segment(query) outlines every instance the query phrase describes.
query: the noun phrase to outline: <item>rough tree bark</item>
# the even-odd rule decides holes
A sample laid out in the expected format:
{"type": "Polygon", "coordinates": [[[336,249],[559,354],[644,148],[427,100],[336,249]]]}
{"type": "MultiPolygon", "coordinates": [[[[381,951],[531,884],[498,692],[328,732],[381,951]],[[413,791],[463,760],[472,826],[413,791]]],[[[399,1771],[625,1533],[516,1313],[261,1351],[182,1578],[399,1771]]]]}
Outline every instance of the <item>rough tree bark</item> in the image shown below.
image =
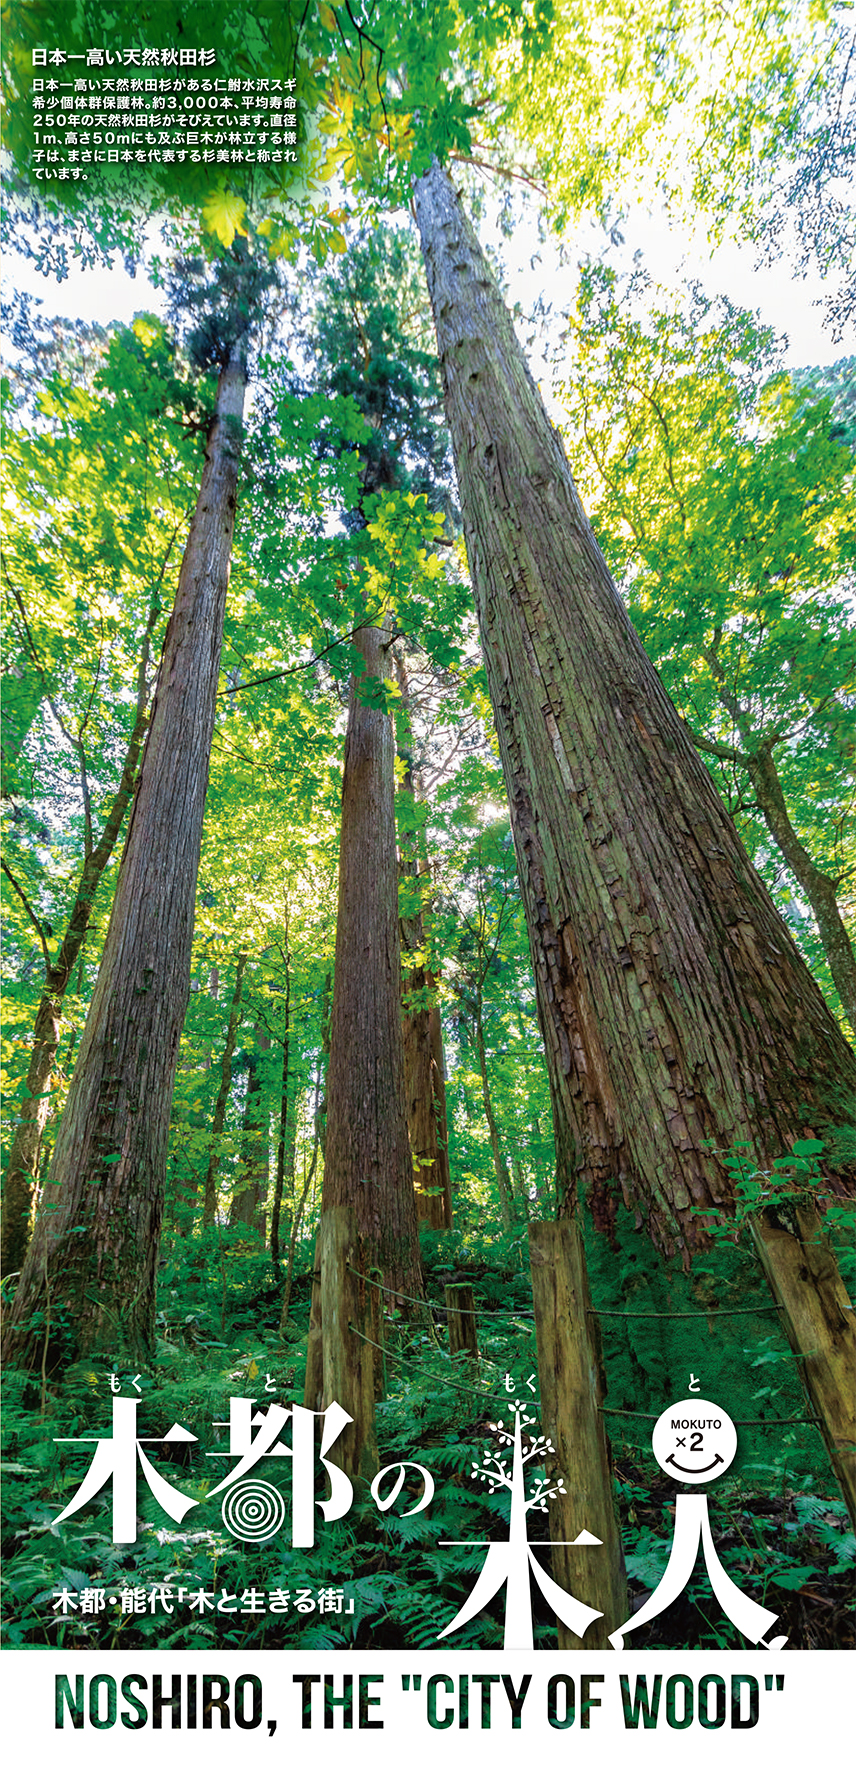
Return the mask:
{"type": "MultiPolygon", "coordinates": [[[[417,1220],[433,1230],[449,1229],[453,1220],[449,1158],[445,1063],[440,1012],[436,1002],[436,978],[423,959],[426,940],[424,906],[413,912],[404,909],[400,914],[401,950],[418,958],[402,979],[402,992],[406,1106],[413,1163],[417,1220]]],[[[417,825],[401,828],[399,874],[401,882],[429,887],[430,879],[425,833],[417,825]]],[[[408,719],[405,739],[400,740],[399,751],[406,766],[402,785],[405,797],[415,806],[419,798],[412,762],[412,741],[408,719]]],[[[408,687],[406,664],[402,653],[395,653],[395,668],[405,714],[407,709],[408,687]]]]}
{"type": "Polygon", "coordinates": [[[211,1143],[206,1174],[203,1203],[203,1223],[206,1228],[216,1223],[218,1208],[217,1181],[219,1162],[219,1141],[224,1129],[226,1109],[231,1083],[233,1058],[242,1002],[243,973],[248,959],[246,953],[240,953],[236,959],[235,980],[220,1068],[220,1077],[212,1120],[211,1143]]]}
{"type": "MultiPolygon", "coordinates": [[[[547,1171],[535,1164],[534,1169],[537,1190],[545,1210],[550,1193],[549,1178],[547,1171]]],[[[542,1143],[542,1137],[537,1115],[533,1114],[532,1123],[533,1134],[539,1149],[542,1143]]]]}
{"type": "MultiPolygon", "coordinates": [[[[689,1256],[705,1239],[716,1208],[730,1209],[732,1188],[720,1159],[703,1141],[722,1147],[749,1138],[764,1165],[831,1123],[852,1121],[856,1063],[722,805],[714,785],[629,622],[579,500],[559,436],[550,424],[490,270],[445,171],[435,164],[413,189],[432,301],[484,654],[507,787],[551,1082],[561,1206],[569,1214],[583,1188],[599,1223],[608,1228],[618,1197],[641,1207],[659,1246],[689,1256]]],[[[781,1274],[773,1247],[765,1261],[789,1331],[800,1333],[803,1287],[822,1278],[828,1295],[812,1309],[817,1356],[801,1362],[812,1402],[836,1449],[830,1456],[852,1510],[856,1503],[852,1356],[856,1325],[830,1249],[820,1232],[805,1240],[792,1225],[791,1243],[802,1268],[781,1274]]],[[[763,1220],[774,1231],[788,1221],[773,1209],[763,1220]]]]}
{"type": "Polygon", "coordinates": [[[397,864],[394,807],[394,734],[390,715],[365,705],[360,693],[363,679],[380,680],[390,676],[389,627],[359,628],[354,638],[364,669],[352,678],[344,763],[337,922],[322,1209],[350,1206],[356,1211],[360,1238],[368,1243],[388,1286],[415,1295],[421,1290],[421,1274],[411,1155],[406,1116],[401,1015],[397,864]]]}
{"type": "Polygon", "coordinates": [[[180,572],[175,604],[166,634],[153,708],[100,969],[52,1158],[50,1175],[4,1337],[4,1353],[22,1365],[44,1360],[47,1367],[119,1341],[131,1356],[147,1355],[153,1343],[156,1263],[162,1214],[169,1120],[180,1035],[189,993],[189,970],[197,875],[231,553],[246,376],[246,328],[238,331],[221,375],[196,507],[180,572]]]}
{"type": "MultiPolygon", "coordinates": [[[[452,1225],[452,1193],[449,1158],[445,1055],[440,1010],[435,1003],[426,1008],[404,1013],[405,1066],[410,1135],[415,1167],[417,1219],[433,1230],[449,1230],[452,1225]]],[[[423,970],[424,984],[430,1001],[436,990],[436,981],[430,970],[423,970]]]]}
{"type": "Polygon", "coordinates": [[[613,1490],[612,1460],[602,1415],[606,1392],[598,1320],[592,1308],[581,1230],[576,1222],[535,1222],[528,1227],[536,1334],[541,1421],[556,1448],[546,1474],[564,1479],[564,1493],[549,1500],[549,1516],[554,1578],[560,1586],[601,1612],[581,1638],[558,1619],[559,1650],[596,1650],[606,1647],[609,1634],[627,1618],[627,1587],[620,1528],[613,1490]],[[583,1527],[596,1535],[602,1545],[576,1549],[573,1544],[583,1527]]]}
{"type": "Polygon", "coordinates": [[[59,949],[52,961],[42,926],[35,920],[45,960],[46,973],[35,1024],[33,1045],[26,1075],[27,1096],[22,1101],[19,1119],[13,1136],[3,1182],[0,1245],[4,1276],[20,1271],[26,1253],[34,1195],[38,1192],[41,1141],[47,1117],[59,1045],[62,1004],[75,964],[81,956],[99,884],[112,855],[131,801],[148,721],[148,674],[153,630],[160,610],[152,605],[138,660],[134,721],[124,757],[119,783],[97,840],[93,836],[85,776],[83,782],[86,805],[86,850],[73,906],[59,949]]]}

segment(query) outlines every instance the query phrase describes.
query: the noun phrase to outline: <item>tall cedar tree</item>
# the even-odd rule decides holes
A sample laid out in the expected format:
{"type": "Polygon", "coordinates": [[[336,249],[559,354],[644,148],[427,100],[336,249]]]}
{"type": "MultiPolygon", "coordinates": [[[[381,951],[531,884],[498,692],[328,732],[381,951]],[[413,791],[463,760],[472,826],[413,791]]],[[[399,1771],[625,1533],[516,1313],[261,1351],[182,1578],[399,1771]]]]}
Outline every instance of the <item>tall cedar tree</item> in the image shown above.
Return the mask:
{"type": "Polygon", "coordinates": [[[45,976],[34,1028],[32,1047],[26,1075],[26,1087],[3,1178],[0,1247],[4,1276],[21,1270],[28,1243],[34,1194],[38,1189],[40,1159],[60,1043],[63,1001],[85,942],[99,885],[117,842],[131,801],[148,719],[148,665],[155,614],[153,610],[145,633],[138,668],[135,711],[118,785],[97,839],[87,826],[87,844],[72,909],[58,949],[52,959],[43,926],[38,926],[45,964],[45,976]]]}
{"type": "Polygon", "coordinates": [[[412,1163],[406,1115],[401,1011],[397,865],[394,805],[394,729],[390,714],[364,700],[365,683],[377,688],[391,673],[391,626],[360,627],[353,639],[364,669],[352,675],[344,764],[336,942],[327,1096],[328,1102],[322,1210],[348,1206],[356,1212],[359,1232],[389,1286],[418,1296],[421,1276],[412,1163]]]}
{"type": "MultiPolygon", "coordinates": [[[[76,967],[79,975],[96,897],[131,805],[148,722],[152,649],[159,627],[162,593],[178,528],[166,535],[162,559],[149,591],[149,610],[137,653],[131,725],[113,794],[100,827],[93,806],[86,735],[90,708],[71,732],[51,692],[51,681],[29,624],[22,597],[4,560],[4,574],[25,642],[25,676],[18,681],[32,693],[24,722],[4,728],[4,792],[11,792],[14,754],[42,702],[46,702],[54,722],[76,753],[83,808],[84,852],[72,906],[58,947],[51,949],[46,931],[9,866],[2,864],[38,934],[46,967],[25,1079],[26,1088],[3,1176],[0,1246],[4,1275],[16,1274],[23,1264],[43,1156],[43,1136],[56,1076],[63,1004],[76,967]]],[[[148,464],[151,446],[146,432],[153,414],[160,419],[176,399],[186,414],[192,400],[190,389],[180,386],[165,338],[146,354],[144,377],[152,389],[141,394],[141,438],[127,437],[129,463],[148,464]]],[[[52,330],[49,345],[41,341],[32,325],[30,304],[23,298],[11,337],[47,375],[71,353],[74,382],[88,386],[87,355],[94,340],[99,346],[106,332],[79,329],[72,348],[62,328],[52,330]]],[[[137,371],[145,350],[130,330],[116,336],[113,343],[137,371]]],[[[104,551],[108,554],[109,517],[104,516],[104,551]]],[[[64,543],[61,529],[58,544],[61,565],[64,543]]],[[[108,412],[102,407],[100,420],[105,425],[108,412]]],[[[68,571],[69,586],[74,587],[74,574],[68,571]]]]}
{"type": "Polygon", "coordinates": [[[414,959],[403,980],[403,1031],[407,1112],[414,1171],[418,1221],[437,1231],[452,1228],[452,1194],[449,1159],[445,1061],[441,1017],[436,995],[436,976],[426,960],[426,900],[413,912],[406,894],[416,884],[423,891],[430,889],[431,876],[424,823],[419,816],[420,800],[409,710],[409,685],[404,652],[395,651],[395,670],[401,701],[399,754],[405,766],[401,784],[407,812],[400,829],[399,877],[405,892],[400,915],[401,948],[414,959]]]}
{"type": "Polygon", "coordinates": [[[169,1120],[179,1043],[187,1003],[197,875],[234,525],[252,299],[259,282],[241,244],[231,274],[230,303],[207,328],[210,353],[221,368],[197,503],[181,567],[175,604],[165,638],[152,713],[100,969],[32,1238],[4,1335],[4,1356],[16,1364],[46,1368],[118,1343],[133,1357],[145,1356],[153,1345],[157,1256],[163,1206],[169,1120]]]}
{"type": "MultiPolygon", "coordinates": [[[[361,447],[363,496],[380,489],[403,489],[425,494],[435,506],[449,507],[451,467],[435,358],[426,339],[431,328],[413,242],[399,230],[383,229],[355,244],[347,260],[326,279],[315,319],[314,348],[332,391],[352,398],[372,431],[361,447]]],[[[418,1218],[436,1229],[450,1227],[451,1195],[446,1128],[445,1071],[440,1019],[430,972],[420,967],[409,973],[402,991],[406,1100],[418,1218]]],[[[400,841],[402,879],[417,873],[414,855],[420,855],[419,873],[425,872],[425,844],[403,830],[400,841]]],[[[401,942],[405,950],[416,951],[425,943],[422,914],[401,917],[401,942]]],[[[403,732],[409,733],[405,655],[399,648],[393,658],[401,699],[399,714],[403,732]]],[[[410,756],[406,750],[405,799],[412,808],[414,793],[410,756]]]]}
{"type": "MultiPolygon", "coordinates": [[[[717,1149],[748,1139],[762,1165],[788,1154],[794,1142],[852,1118],[856,1062],[740,840],[688,735],[633,631],[577,495],[563,449],[526,365],[500,292],[446,172],[435,162],[413,189],[433,308],[486,667],[508,792],[551,1081],[561,1208],[572,1213],[582,1188],[601,1227],[610,1228],[618,1197],[641,1208],[660,1247],[689,1256],[708,1238],[712,1214],[732,1206],[732,1189],[717,1149]]],[[[797,1199],[760,1210],[752,1231],[851,1513],[856,1514],[854,1315],[814,1208],[797,1199]]]]}
{"type": "MultiPolygon", "coordinates": [[[[350,1206],[356,1211],[359,1233],[389,1286],[412,1295],[419,1292],[421,1277],[413,1168],[407,1121],[400,981],[401,974],[394,799],[395,738],[391,715],[377,704],[377,691],[392,677],[391,617],[359,628],[353,641],[361,662],[351,680],[343,782],[339,882],[322,1209],[350,1206]]],[[[407,442],[418,460],[423,488],[430,488],[437,452],[432,429],[420,401],[425,359],[397,337],[393,297],[382,289],[391,267],[378,271],[378,245],[359,244],[353,258],[354,285],[347,272],[330,285],[318,315],[317,346],[333,390],[351,395],[370,424],[372,435],[362,447],[362,499],[409,481],[403,444],[407,442]]],[[[401,262],[402,246],[388,233],[382,238],[392,267],[401,262]]],[[[307,1397],[315,1395],[312,1367],[307,1366],[307,1397]]],[[[317,1346],[318,1297],[310,1356],[317,1346]]]]}
{"type": "MultiPolygon", "coordinates": [[[[588,269],[580,281],[568,397],[581,463],[596,470],[602,508],[594,520],[610,564],[621,567],[630,586],[629,610],[703,757],[719,761],[718,783],[739,801],[753,832],[760,818],[810,908],[847,1023],[856,1032],[856,955],[847,930],[847,799],[852,798],[853,716],[844,698],[852,680],[856,629],[844,593],[856,552],[846,495],[853,461],[839,407],[831,411],[822,388],[782,374],[770,331],[759,329],[756,316],[694,293],[689,316],[657,308],[646,330],[633,315],[632,297],[651,283],[636,274],[623,297],[613,273],[588,269]],[[752,367],[752,396],[738,372],[752,367]]],[[[844,399],[833,378],[829,396],[844,399]]]]}

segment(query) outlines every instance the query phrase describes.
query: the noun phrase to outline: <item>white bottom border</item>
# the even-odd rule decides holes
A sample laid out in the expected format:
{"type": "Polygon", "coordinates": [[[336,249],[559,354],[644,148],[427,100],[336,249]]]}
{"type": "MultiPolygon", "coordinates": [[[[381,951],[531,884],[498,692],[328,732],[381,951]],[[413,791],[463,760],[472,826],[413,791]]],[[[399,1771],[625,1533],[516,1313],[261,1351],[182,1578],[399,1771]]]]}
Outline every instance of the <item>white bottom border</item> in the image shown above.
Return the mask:
{"type": "Polygon", "coordinates": [[[852,1652],[768,1652],[762,1649],[726,1652],[308,1651],[6,1651],[0,1663],[4,1709],[4,1752],[26,1766],[28,1780],[84,1788],[102,1777],[122,1788],[172,1788],[200,1776],[210,1788],[279,1784],[311,1769],[323,1784],[400,1783],[409,1788],[455,1788],[487,1774],[489,1783],[517,1783],[535,1763],[591,1783],[684,1788],[733,1788],[775,1776],[777,1788],[788,1788],[846,1755],[848,1693],[854,1690],[852,1652]],[[621,1678],[632,1708],[639,1679],[644,1679],[650,1708],[660,1678],[656,1725],[627,1723],[621,1678]],[[331,1677],[333,1696],[352,1699],[351,1728],[340,1705],[325,1718],[321,1683],[331,1677]],[[211,1705],[207,1725],[203,1705],[219,1698],[229,1710],[228,1728],[211,1705]],[[180,1728],[173,1728],[173,1677],[178,1677],[180,1728]],[[155,1726],[158,1677],[163,1700],[160,1729],[155,1726]],[[490,1725],[483,1725],[483,1703],[490,1707],[490,1725]]]}

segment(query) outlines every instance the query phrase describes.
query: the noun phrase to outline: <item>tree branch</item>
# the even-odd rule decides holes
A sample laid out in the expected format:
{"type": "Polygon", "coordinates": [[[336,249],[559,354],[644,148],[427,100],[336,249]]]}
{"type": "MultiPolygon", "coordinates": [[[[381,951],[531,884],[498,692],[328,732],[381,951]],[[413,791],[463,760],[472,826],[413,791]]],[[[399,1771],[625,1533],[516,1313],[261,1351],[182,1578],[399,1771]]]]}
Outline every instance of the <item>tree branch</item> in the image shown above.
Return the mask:
{"type": "Polygon", "coordinates": [[[722,761],[744,766],[747,762],[745,755],[730,747],[724,745],[688,727],[692,741],[699,751],[710,753],[722,761]]]}
{"type": "Polygon", "coordinates": [[[42,925],[20,885],[5,859],[0,859],[0,866],[16,892],[39,938],[47,970],[51,971],[52,963],[46,935],[42,925]]]}

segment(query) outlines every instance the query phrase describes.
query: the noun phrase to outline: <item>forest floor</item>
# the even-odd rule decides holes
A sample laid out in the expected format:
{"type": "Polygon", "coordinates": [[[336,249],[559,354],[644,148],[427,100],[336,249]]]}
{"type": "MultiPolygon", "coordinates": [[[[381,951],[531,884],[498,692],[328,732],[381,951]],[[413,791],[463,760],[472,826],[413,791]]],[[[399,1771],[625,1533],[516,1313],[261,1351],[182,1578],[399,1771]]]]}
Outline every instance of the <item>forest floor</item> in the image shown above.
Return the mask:
{"type": "MultiPolygon", "coordinates": [[[[414,1459],[433,1473],[436,1489],[430,1508],[401,1520],[418,1493],[410,1486],[386,1515],[367,1503],[327,1526],[318,1516],[313,1548],[294,1550],[287,1521],[262,1544],[235,1537],[223,1522],[220,1497],[205,1501],[225,1473],[230,1397],[288,1406],[302,1390],[311,1280],[307,1262],[297,1276],[285,1338],[277,1336],[278,1288],[267,1262],[247,1260],[247,1281],[217,1305],[219,1278],[189,1286],[187,1273],[165,1282],[157,1357],[132,1390],[116,1363],[124,1395],[141,1396],[140,1438],[167,1434],[177,1420],[198,1442],[145,1439],[145,1455],[173,1486],[198,1501],[178,1523],[163,1511],[138,1472],[138,1527],[134,1543],[112,1544],[108,1485],[75,1515],[59,1522],[92,1459],[92,1450],[71,1437],[110,1434],[110,1369],[73,1368],[57,1386],[7,1373],[3,1480],[4,1642],[15,1647],[122,1648],[302,1647],[430,1648],[469,1593],[484,1560],[484,1542],[507,1537],[506,1497],[489,1497],[473,1479],[473,1465],[508,1406],[509,1384],[523,1387],[535,1368],[533,1328],[522,1303],[526,1288],[523,1269],[474,1273],[480,1296],[479,1364],[449,1354],[441,1322],[444,1272],[428,1274],[433,1319],[387,1321],[387,1390],[377,1409],[380,1463],[414,1459]]],[[[733,1581],[778,1618],[774,1630],[798,1650],[853,1647],[855,1538],[828,1472],[796,1469],[786,1452],[759,1477],[750,1466],[708,1486],[711,1527],[718,1556],[733,1581]]],[[[627,1439],[626,1425],[611,1422],[614,1470],[632,1612],[642,1607],[665,1570],[673,1536],[675,1485],[661,1476],[646,1445],[627,1439]]],[[[659,1619],[629,1635],[629,1650],[751,1649],[717,1606],[702,1563],[683,1594],[659,1619]]],[[[503,1647],[502,1593],[444,1644],[462,1649],[503,1647]]],[[[555,1621],[535,1591],[535,1647],[555,1648],[555,1621]]],[[[264,1456],[264,1479],[288,1492],[290,1461],[264,1456]]],[[[529,1539],[547,1538],[546,1516],[530,1514],[529,1539]]],[[[315,1494],[330,1494],[322,1469],[315,1494]]]]}

